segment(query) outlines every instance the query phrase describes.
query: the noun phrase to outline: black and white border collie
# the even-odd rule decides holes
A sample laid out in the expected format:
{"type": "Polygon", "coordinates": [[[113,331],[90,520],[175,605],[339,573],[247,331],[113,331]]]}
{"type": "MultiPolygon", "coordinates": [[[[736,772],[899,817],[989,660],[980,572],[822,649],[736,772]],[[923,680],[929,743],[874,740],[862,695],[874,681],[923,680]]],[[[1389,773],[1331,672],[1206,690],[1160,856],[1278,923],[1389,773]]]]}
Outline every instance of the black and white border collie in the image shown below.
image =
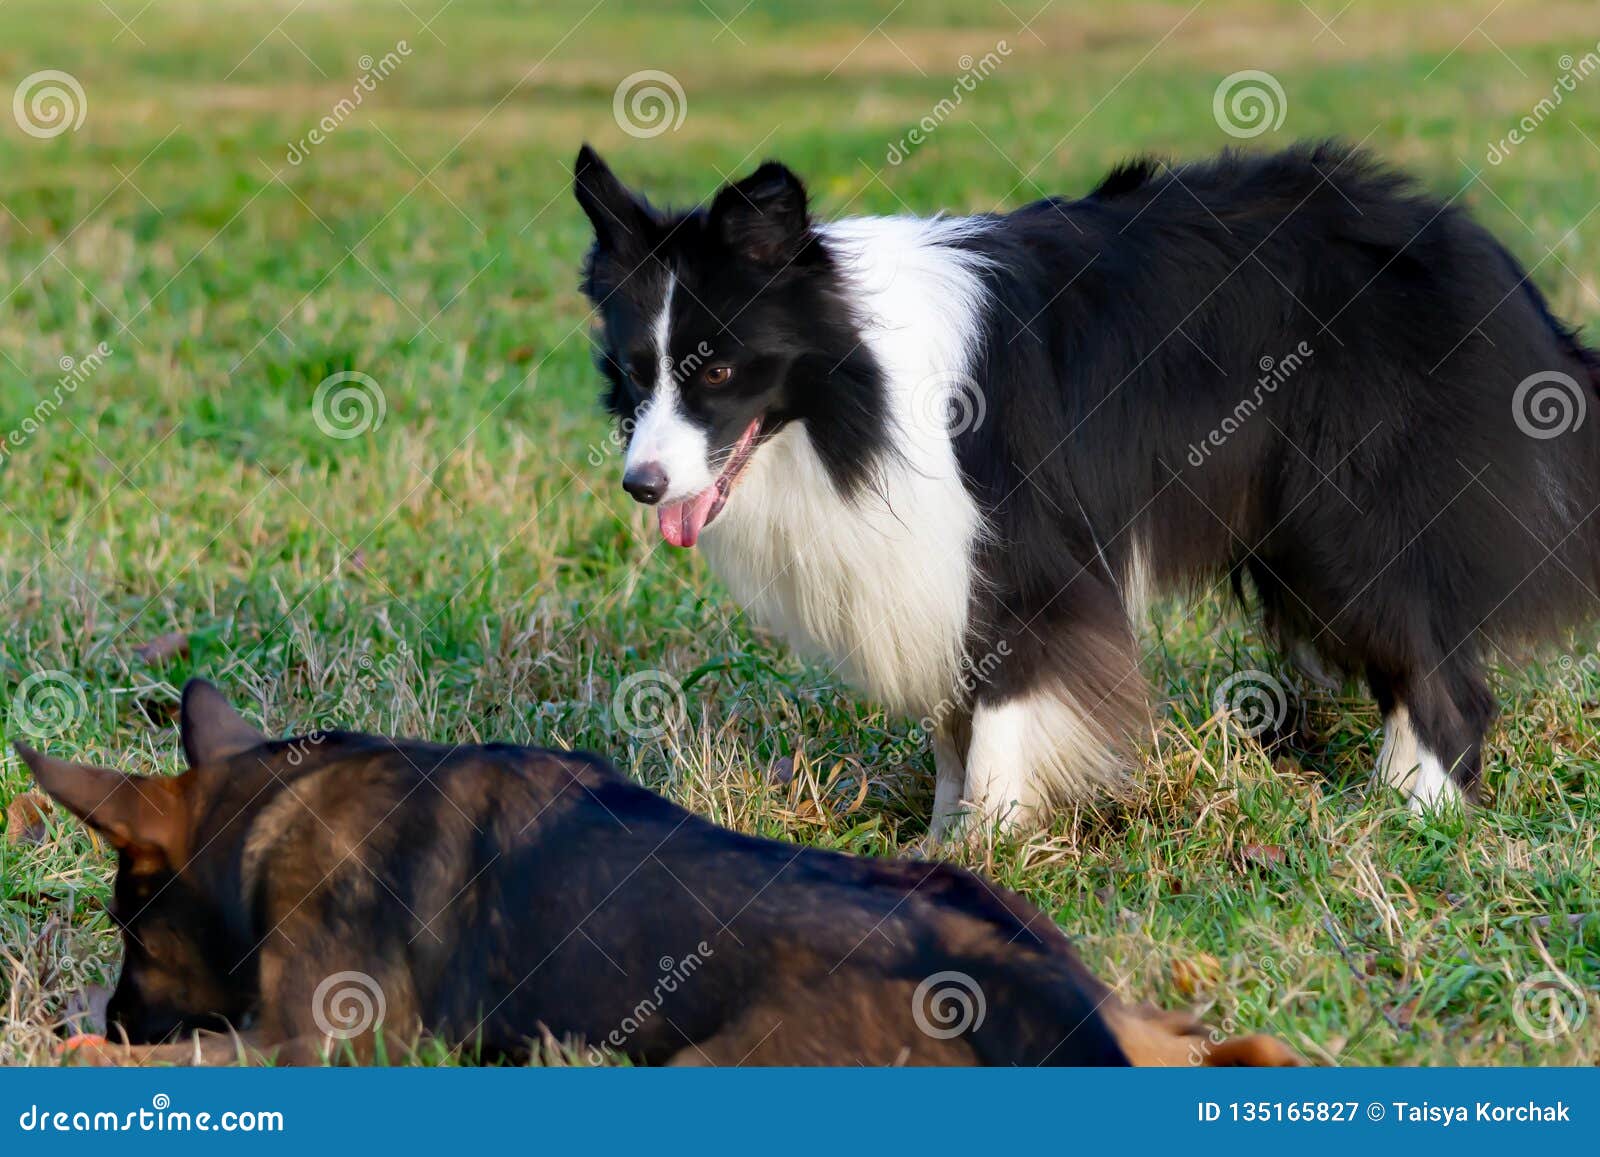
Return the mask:
{"type": "Polygon", "coordinates": [[[1422,808],[1473,796],[1494,703],[1484,672],[1494,641],[1552,634],[1600,607],[1600,422],[1583,422],[1600,363],[1553,314],[1514,258],[1467,216],[1348,148],[1322,144],[1178,167],[1142,161],[1116,169],[1084,199],[1047,199],[1001,215],[813,220],[801,180],[771,161],[692,212],[659,211],[628,190],[587,145],[576,159],[574,192],[596,231],[583,285],[598,314],[605,401],[629,437],[623,487],[656,509],[663,538],[680,548],[698,545],[749,612],[895,709],[933,720],[936,832],[970,809],[986,820],[1036,822],[1050,805],[1116,787],[1149,717],[1134,628],[1150,595],[1220,580],[1253,597],[1283,648],[1367,680],[1386,720],[1378,773],[1422,808]]]}

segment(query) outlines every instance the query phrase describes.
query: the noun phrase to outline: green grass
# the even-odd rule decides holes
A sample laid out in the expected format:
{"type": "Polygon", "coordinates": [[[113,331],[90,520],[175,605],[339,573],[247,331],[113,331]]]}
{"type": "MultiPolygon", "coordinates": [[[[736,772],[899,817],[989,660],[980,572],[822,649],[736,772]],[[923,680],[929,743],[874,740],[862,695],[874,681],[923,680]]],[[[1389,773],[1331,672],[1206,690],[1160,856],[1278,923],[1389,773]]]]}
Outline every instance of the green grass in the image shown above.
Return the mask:
{"type": "MultiPolygon", "coordinates": [[[[29,73],[61,68],[82,82],[89,110],[79,130],[38,140],[0,112],[0,424],[14,430],[101,341],[112,353],[0,462],[0,728],[23,739],[17,690],[39,671],[64,672],[72,718],[52,749],[142,772],[176,771],[175,694],[188,675],[208,674],[275,734],[332,724],[446,740],[578,745],[605,752],[644,783],[738,828],[869,855],[905,853],[925,834],[932,766],[896,719],[752,628],[694,555],[663,550],[645,515],[624,501],[595,393],[576,271],[588,231],[569,195],[567,167],[580,139],[594,140],[626,177],[678,203],[705,198],[723,176],[778,155],[808,175],[821,214],[986,209],[1086,187],[1112,162],[1140,149],[1187,157],[1230,144],[1211,114],[1218,81],[1241,68],[1271,70],[1288,98],[1283,124],[1250,147],[1331,134],[1358,141],[1460,199],[1503,237],[1566,317],[1600,320],[1600,75],[1496,167],[1484,155],[1556,82],[1559,56],[1595,49],[1590,4],[1356,2],[1325,31],[1299,2],[1109,5],[1055,1],[1024,31],[1035,5],[851,2],[765,4],[475,0],[402,4],[179,1],[148,7],[126,31],[99,2],[12,0],[0,7],[0,99],[29,73]],[[611,115],[618,80],[647,67],[671,71],[688,98],[682,126],[649,141],[626,136],[611,115]],[[686,686],[686,716],[656,740],[633,739],[612,710],[617,683],[640,670],[667,672],[686,686]],[[312,419],[315,387],[337,370],[369,374],[385,397],[383,423],[355,439],[330,439],[312,419]],[[981,57],[1004,38],[1011,54],[902,165],[885,164],[888,147],[953,90],[963,54],[981,57]],[[381,57],[404,38],[411,54],[298,166],[285,153],[355,85],[363,53],[381,57]],[[171,631],[190,637],[189,655],[145,662],[135,647],[171,631]],[[788,787],[767,773],[785,755],[799,768],[788,787]]],[[[1600,1059],[1600,1002],[1577,1029],[1542,1040],[1517,1024],[1517,986],[1556,968],[1592,992],[1600,985],[1600,681],[1553,655],[1498,675],[1506,711],[1491,741],[1487,804],[1466,822],[1419,822],[1368,782],[1378,718],[1359,690],[1305,698],[1303,738],[1270,750],[1231,735],[1210,704],[1223,678],[1274,661],[1251,621],[1216,598],[1161,607],[1148,627],[1146,668],[1164,702],[1137,807],[1062,818],[1042,837],[952,854],[1043,904],[1122,991],[1284,1036],[1314,1059],[1343,1063],[1592,1063],[1600,1059]]],[[[71,992],[114,975],[118,941],[103,909],[111,860],[72,824],[58,824],[41,845],[0,846],[0,1009],[6,1058],[42,1061],[71,992]]],[[[0,801],[29,783],[9,748],[0,763],[0,801]]]]}

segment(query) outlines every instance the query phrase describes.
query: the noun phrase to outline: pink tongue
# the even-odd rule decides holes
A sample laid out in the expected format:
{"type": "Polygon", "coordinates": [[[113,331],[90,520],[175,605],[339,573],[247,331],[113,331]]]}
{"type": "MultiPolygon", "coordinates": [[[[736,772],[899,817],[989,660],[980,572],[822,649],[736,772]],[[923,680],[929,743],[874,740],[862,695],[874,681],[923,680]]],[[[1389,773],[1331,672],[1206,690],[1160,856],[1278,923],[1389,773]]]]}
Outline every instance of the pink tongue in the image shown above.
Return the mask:
{"type": "Polygon", "coordinates": [[[671,545],[682,548],[692,548],[696,543],[718,496],[717,486],[713,485],[696,495],[676,503],[658,508],[658,521],[663,538],[671,545]]]}

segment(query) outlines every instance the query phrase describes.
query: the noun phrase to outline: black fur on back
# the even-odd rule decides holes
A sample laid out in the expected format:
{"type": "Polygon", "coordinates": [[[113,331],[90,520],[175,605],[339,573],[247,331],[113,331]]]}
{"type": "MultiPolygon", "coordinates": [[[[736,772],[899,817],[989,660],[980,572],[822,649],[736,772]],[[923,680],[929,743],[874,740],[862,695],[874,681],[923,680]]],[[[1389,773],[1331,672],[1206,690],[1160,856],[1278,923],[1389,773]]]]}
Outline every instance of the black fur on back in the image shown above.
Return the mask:
{"type": "Polygon", "coordinates": [[[967,243],[989,258],[990,307],[978,371],[991,419],[958,440],[959,461],[996,534],[980,560],[986,579],[973,646],[1011,637],[1022,655],[986,693],[1001,700],[1052,676],[1077,681],[1078,693],[1131,720],[1128,667],[1135,659],[1121,616],[1137,551],[1159,588],[1201,588],[1246,574],[1271,628],[1287,643],[1310,644],[1326,661],[1369,678],[1384,708],[1406,701],[1419,731],[1469,789],[1477,779],[1477,742],[1494,708],[1481,672],[1488,639],[1545,635],[1595,611],[1600,579],[1600,423],[1591,419],[1549,438],[1524,434],[1514,410],[1520,384],[1539,372],[1565,375],[1579,413],[1595,400],[1600,358],[1561,323],[1514,259],[1458,206],[1444,203],[1356,150],[1324,143],[1266,155],[1229,154],[1176,168],[1148,160],[1118,167],[1083,200],[1050,199],[1016,210],[967,243]]]}

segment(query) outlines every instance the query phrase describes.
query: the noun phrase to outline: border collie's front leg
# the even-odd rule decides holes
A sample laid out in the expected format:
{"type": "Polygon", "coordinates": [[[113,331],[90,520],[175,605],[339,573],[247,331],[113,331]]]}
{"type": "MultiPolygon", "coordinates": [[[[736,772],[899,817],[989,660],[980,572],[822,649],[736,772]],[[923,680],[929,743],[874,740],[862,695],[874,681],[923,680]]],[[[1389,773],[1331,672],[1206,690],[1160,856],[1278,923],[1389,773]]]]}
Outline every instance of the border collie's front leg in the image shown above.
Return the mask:
{"type": "Polygon", "coordinates": [[[1061,616],[1047,622],[1041,615],[1004,638],[1004,660],[976,690],[967,763],[967,795],[982,820],[1012,830],[1042,826],[1052,804],[1090,800],[1123,787],[1130,743],[1148,717],[1147,687],[1139,669],[1133,634],[1120,614],[1099,621],[1061,616]]]}
{"type": "Polygon", "coordinates": [[[929,834],[934,843],[954,838],[967,812],[964,802],[967,786],[966,755],[971,736],[971,715],[962,711],[958,717],[941,720],[932,731],[931,742],[935,765],[936,780],[929,834]]]}

